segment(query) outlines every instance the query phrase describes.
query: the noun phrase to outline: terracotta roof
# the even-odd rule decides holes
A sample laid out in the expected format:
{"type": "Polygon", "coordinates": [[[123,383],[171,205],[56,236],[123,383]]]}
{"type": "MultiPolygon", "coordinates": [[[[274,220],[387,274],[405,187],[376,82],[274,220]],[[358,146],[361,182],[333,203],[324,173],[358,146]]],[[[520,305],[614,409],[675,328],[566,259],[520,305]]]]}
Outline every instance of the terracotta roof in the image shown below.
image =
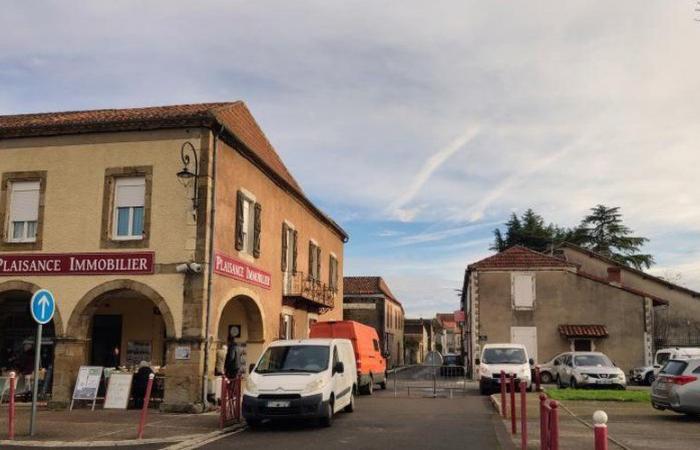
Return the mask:
{"type": "Polygon", "coordinates": [[[602,325],[582,325],[564,324],[559,326],[559,333],[564,336],[572,338],[581,337],[587,338],[606,337],[608,336],[608,332],[606,326],[602,325]]]}
{"type": "Polygon", "coordinates": [[[355,276],[351,277],[344,277],[343,282],[343,291],[345,294],[356,295],[384,295],[401,306],[401,304],[392,293],[382,278],[377,276],[355,276]]]}
{"type": "Polygon", "coordinates": [[[522,246],[513,246],[503,251],[474,263],[469,265],[469,269],[509,269],[548,268],[575,268],[575,265],[557,257],[547,255],[527,248],[522,246]]]}
{"type": "Polygon", "coordinates": [[[133,131],[190,127],[207,127],[217,132],[222,128],[244,147],[240,151],[268,171],[312,209],[322,220],[328,224],[346,240],[347,234],[341,227],[312,204],[268,140],[243,101],[228,102],[192,104],[124,109],[111,109],[12,115],[0,116],[0,138],[14,138],[116,131],[133,131]]]}

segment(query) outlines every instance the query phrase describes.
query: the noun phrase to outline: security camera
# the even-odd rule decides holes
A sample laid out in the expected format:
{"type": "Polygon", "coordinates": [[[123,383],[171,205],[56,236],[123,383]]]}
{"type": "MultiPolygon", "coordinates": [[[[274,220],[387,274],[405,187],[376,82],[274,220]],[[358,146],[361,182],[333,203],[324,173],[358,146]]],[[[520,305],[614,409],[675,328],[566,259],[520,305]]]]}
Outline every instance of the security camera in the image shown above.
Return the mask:
{"type": "Polygon", "coordinates": [[[194,273],[201,273],[203,270],[202,265],[198,263],[193,262],[188,264],[190,271],[192,271],[194,273]]]}
{"type": "Polygon", "coordinates": [[[176,272],[179,273],[186,273],[189,269],[189,265],[186,263],[181,263],[183,264],[178,264],[175,268],[176,272]]]}

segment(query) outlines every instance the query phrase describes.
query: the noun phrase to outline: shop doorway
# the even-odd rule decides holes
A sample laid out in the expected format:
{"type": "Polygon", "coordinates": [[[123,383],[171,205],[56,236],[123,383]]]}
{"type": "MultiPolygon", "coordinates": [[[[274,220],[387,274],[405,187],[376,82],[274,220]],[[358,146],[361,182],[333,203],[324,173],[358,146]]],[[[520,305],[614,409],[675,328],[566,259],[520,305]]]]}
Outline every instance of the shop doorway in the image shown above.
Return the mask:
{"type": "MultiPolygon", "coordinates": [[[[7,291],[0,293],[0,376],[8,376],[10,371],[15,371],[18,375],[17,380],[17,393],[30,392],[34,368],[35,344],[37,324],[32,318],[29,308],[32,293],[24,291],[7,291]]],[[[55,339],[55,327],[53,321],[43,325],[40,364],[41,371],[39,375],[40,387],[39,393],[41,397],[45,397],[51,393],[51,382],[53,375],[55,339]]]]}
{"type": "Polygon", "coordinates": [[[120,365],[120,357],[122,350],[122,315],[114,315],[96,314],[93,318],[91,358],[90,363],[93,365],[107,367],[114,367],[120,365]]]}
{"type": "Polygon", "coordinates": [[[238,296],[228,301],[223,309],[219,320],[218,331],[217,362],[218,369],[221,369],[221,359],[225,358],[227,362],[231,357],[231,347],[235,346],[238,360],[235,364],[242,371],[247,371],[250,364],[255,362],[261,354],[264,343],[262,315],[255,301],[245,296],[238,296]],[[224,357],[223,347],[226,346],[228,355],[224,357]]]}

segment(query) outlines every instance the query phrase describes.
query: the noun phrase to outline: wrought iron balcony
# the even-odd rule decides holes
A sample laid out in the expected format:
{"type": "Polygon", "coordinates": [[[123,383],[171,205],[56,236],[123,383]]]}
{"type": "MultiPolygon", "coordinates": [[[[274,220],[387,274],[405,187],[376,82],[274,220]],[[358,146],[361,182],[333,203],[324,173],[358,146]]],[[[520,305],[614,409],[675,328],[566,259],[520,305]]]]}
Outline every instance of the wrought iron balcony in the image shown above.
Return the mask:
{"type": "Polygon", "coordinates": [[[333,289],[317,280],[313,279],[300,271],[295,274],[289,273],[285,273],[284,298],[287,300],[307,302],[324,310],[333,309],[337,290],[333,289]]]}

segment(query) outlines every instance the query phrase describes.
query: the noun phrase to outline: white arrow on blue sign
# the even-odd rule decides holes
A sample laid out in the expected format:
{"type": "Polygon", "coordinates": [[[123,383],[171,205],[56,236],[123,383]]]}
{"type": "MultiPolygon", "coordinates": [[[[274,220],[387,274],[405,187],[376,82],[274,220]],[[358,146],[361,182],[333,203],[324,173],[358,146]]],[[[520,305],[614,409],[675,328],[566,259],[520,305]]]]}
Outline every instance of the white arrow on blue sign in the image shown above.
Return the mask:
{"type": "Polygon", "coordinates": [[[41,289],[34,293],[31,299],[30,308],[32,316],[36,322],[43,325],[51,321],[55,312],[55,302],[53,294],[49,291],[44,289],[41,289]]]}

